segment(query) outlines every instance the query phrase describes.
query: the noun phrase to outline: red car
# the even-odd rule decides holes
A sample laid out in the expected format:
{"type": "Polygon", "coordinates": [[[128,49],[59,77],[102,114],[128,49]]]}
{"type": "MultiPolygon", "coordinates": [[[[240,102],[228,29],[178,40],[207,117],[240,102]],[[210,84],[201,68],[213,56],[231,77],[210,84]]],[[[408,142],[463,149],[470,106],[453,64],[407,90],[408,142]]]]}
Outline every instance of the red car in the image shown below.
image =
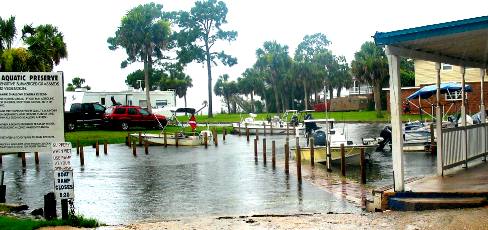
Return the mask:
{"type": "Polygon", "coordinates": [[[104,117],[105,124],[110,127],[115,128],[119,128],[123,130],[127,130],[131,127],[136,127],[159,128],[163,128],[167,123],[166,117],[162,115],[149,113],[147,110],[142,108],[138,106],[114,106],[106,109],[104,117]]]}

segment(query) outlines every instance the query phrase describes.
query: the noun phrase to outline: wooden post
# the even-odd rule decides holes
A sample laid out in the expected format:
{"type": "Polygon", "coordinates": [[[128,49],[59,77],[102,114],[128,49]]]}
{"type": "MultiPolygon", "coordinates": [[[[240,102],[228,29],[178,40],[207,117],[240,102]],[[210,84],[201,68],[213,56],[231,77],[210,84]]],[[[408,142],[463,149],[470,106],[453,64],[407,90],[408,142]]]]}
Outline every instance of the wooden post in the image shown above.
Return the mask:
{"type": "Polygon", "coordinates": [[[293,130],[293,134],[296,135],[296,131],[295,124],[292,125],[293,130]]]}
{"type": "Polygon", "coordinates": [[[164,147],[167,147],[167,133],[165,132],[163,133],[164,141],[164,147]]]}
{"type": "Polygon", "coordinates": [[[175,146],[178,147],[179,147],[179,133],[177,132],[174,134],[175,138],[175,146]]]}
{"type": "MultiPolygon", "coordinates": [[[[5,203],[6,201],[6,185],[4,185],[4,171],[0,171],[1,176],[0,174],[1,179],[0,184],[0,203],[5,203]]],[[[3,154],[0,154],[0,158],[1,156],[3,154]]]]}
{"type": "Polygon", "coordinates": [[[246,138],[248,143],[250,141],[249,132],[249,128],[247,126],[246,124],[246,138]]]}
{"type": "Polygon", "coordinates": [[[289,174],[289,144],[287,143],[286,142],[284,147],[285,149],[285,173],[288,174],[289,174]]]}
{"type": "Polygon", "coordinates": [[[276,166],[276,153],[275,144],[275,140],[273,140],[272,143],[272,167],[275,168],[276,166]]]}
{"type": "Polygon", "coordinates": [[[131,147],[131,137],[129,132],[126,134],[128,134],[127,139],[127,144],[128,142],[127,146],[130,147],[131,147]]]}
{"type": "Polygon", "coordinates": [[[140,130],[138,134],[139,146],[142,146],[142,133],[140,130]]]}
{"type": "Polygon", "coordinates": [[[310,138],[310,156],[311,166],[314,166],[314,138],[312,138],[314,137],[310,138]]]}
{"type": "Polygon", "coordinates": [[[263,130],[264,134],[263,136],[266,136],[266,125],[264,122],[263,124],[264,130],[263,128],[264,132],[263,130]]]}
{"type": "Polygon", "coordinates": [[[83,166],[84,166],[84,151],[83,146],[80,146],[80,165],[83,166]]]}
{"type": "Polygon", "coordinates": [[[297,153],[296,161],[297,165],[297,178],[300,183],[301,183],[302,179],[301,172],[301,152],[299,144],[296,149],[297,153]]]}
{"type": "Polygon", "coordinates": [[[255,139],[259,140],[259,133],[258,135],[259,130],[257,127],[255,130],[255,139]]]}
{"type": "Polygon", "coordinates": [[[37,152],[35,152],[35,164],[38,165],[39,165],[39,153],[37,152]]]}
{"type": "Polygon", "coordinates": [[[226,129],[224,126],[223,133],[223,139],[225,142],[226,138],[226,129]]]}
{"type": "MultiPolygon", "coordinates": [[[[55,194],[52,192],[49,193],[45,195],[44,196],[44,207],[43,211],[44,217],[46,220],[51,220],[56,218],[57,217],[56,206],[55,194]]],[[[82,154],[81,150],[80,152],[80,156],[82,154]]]]}
{"type": "Polygon", "coordinates": [[[290,124],[286,123],[286,132],[287,138],[289,135],[289,125],[290,124]]]}
{"type": "Polygon", "coordinates": [[[218,136],[216,128],[213,129],[214,137],[214,142],[215,146],[218,146],[218,136]]]}
{"type": "Polygon", "coordinates": [[[263,162],[266,166],[266,138],[263,138],[263,162]]]}
{"type": "Polygon", "coordinates": [[[273,125],[271,122],[270,127],[270,134],[273,135],[273,125]]]}
{"type": "Polygon", "coordinates": [[[254,140],[254,150],[255,160],[259,159],[258,158],[257,151],[257,141],[259,140],[255,139],[254,140]]]}
{"type": "MultiPolygon", "coordinates": [[[[238,126],[238,135],[241,136],[241,124],[239,121],[238,126]]],[[[246,126],[247,128],[247,123],[246,126]]]]}
{"type": "Polygon", "coordinates": [[[69,218],[68,201],[68,199],[61,199],[61,208],[62,220],[68,220],[69,218]]]}
{"type": "Polygon", "coordinates": [[[76,148],[77,146],[76,150],[76,154],[79,155],[80,153],[80,142],[81,141],[77,140],[77,143],[76,148]]]}
{"type": "Polygon", "coordinates": [[[206,132],[204,132],[204,144],[205,148],[208,148],[208,133],[206,132]]]}
{"type": "Polygon", "coordinates": [[[360,164],[361,182],[362,184],[366,184],[366,179],[365,162],[365,155],[364,148],[361,148],[360,157],[360,164]]]}
{"type": "Polygon", "coordinates": [[[104,140],[104,154],[106,155],[108,152],[108,141],[106,140],[104,140]]]}
{"type": "Polygon", "coordinates": [[[344,176],[346,175],[345,162],[345,153],[344,144],[342,144],[340,145],[341,161],[341,175],[344,176]]]}
{"type": "Polygon", "coordinates": [[[26,167],[26,162],[25,153],[23,152],[21,153],[22,163],[22,167],[26,167]]]}
{"type": "Polygon", "coordinates": [[[148,147],[149,145],[148,141],[144,141],[145,154],[148,155],[149,153],[148,147]]]}
{"type": "Polygon", "coordinates": [[[132,150],[134,156],[138,155],[137,154],[136,145],[136,141],[134,140],[132,144],[132,148],[133,152],[132,150]]]}
{"type": "Polygon", "coordinates": [[[96,155],[98,158],[99,154],[99,142],[97,139],[95,146],[96,144],[95,148],[96,146],[96,155]]]}
{"type": "Polygon", "coordinates": [[[3,155],[1,152],[0,154],[0,165],[3,164],[3,160],[2,157],[3,159],[3,155]]]}

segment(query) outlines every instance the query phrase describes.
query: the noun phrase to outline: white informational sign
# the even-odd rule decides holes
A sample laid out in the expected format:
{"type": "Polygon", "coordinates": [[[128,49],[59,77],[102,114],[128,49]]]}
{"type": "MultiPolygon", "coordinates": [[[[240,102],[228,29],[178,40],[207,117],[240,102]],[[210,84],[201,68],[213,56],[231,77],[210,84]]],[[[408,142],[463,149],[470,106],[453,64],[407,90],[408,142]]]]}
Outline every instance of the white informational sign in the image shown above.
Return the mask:
{"type": "Polygon", "coordinates": [[[71,163],[71,143],[69,142],[56,142],[51,144],[52,148],[52,152],[53,166],[54,171],[59,171],[72,170],[71,163]]]}
{"type": "Polygon", "coordinates": [[[71,143],[67,142],[56,142],[51,144],[52,154],[54,173],[54,190],[56,199],[74,199],[74,188],[73,171],[71,165],[71,143]]]}
{"type": "Polygon", "coordinates": [[[11,152],[49,152],[51,143],[54,142],[64,141],[63,76],[63,72],[28,72],[24,73],[20,72],[0,72],[0,153],[11,152]]]}

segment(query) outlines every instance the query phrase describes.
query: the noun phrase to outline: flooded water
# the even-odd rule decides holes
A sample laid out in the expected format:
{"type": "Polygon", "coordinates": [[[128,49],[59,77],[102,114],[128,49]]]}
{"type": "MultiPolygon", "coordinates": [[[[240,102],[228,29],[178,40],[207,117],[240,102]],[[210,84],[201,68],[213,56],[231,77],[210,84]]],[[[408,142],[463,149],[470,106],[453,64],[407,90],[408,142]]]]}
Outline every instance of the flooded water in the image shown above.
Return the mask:
{"type": "MultiPolygon", "coordinates": [[[[265,166],[262,161],[262,146],[259,147],[259,160],[255,163],[252,142],[247,143],[245,136],[236,136],[228,135],[225,143],[220,136],[219,147],[211,146],[207,149],[203,147],[174,147],[150,146],[150,155],[145,155],[143,148],[139,148],[137,157],[132,156],[132,150],[124,145],[110,145],[108,155],[104,155],[102,150],[99,157],[95,157],[95,149],[85,146],[85,166],[81,167],[77,155],[73,159],[75,190],[75,204],[77,212],[86,216],[96,218],[106,224],[119,224],[194,216],[213,216],[267,214],[288,214],[321,212],[357,213],[362,211],[358,205],[347,201],[331,193],[318,188],[305,180],[299,185],[295,175],[286,176],[281,165],[274,170],[271,166],[271,140],[277,140],[277,161],[281,163],[284,157],[283,150],[284,136],[268,136],[268,162],[265,166]]],[[[33,154],[27,154],[27,167],[22,170],[20,158],[15,154],[4,156],[0,169],[5,171],[5,182],[7,186],[7,202],[28,204],[31,209],[43,207],[43,195],[53,190],[53,175],[51,162],[49,154],[40,154],[40,165],[36,167],[33,154]]],[[[371,153],[371,163],[368,169],[368,183],[375,186],[392,184],[391,161],[391,153],[371,153]]],[[[435,162],[429,155],[421,153],[413,154],[407,153],[406,158],[406,177],[433,174],[435,162]]],[[[347,124],[344,130],[357,143],[363,136],[377,136],[383,125],[379,124],[347,124]]],[[[348,165],[348,176],[355,177],[357,168],[348,165]]],[[[341,123],[336,128],[341,128],[341,123]]]]}

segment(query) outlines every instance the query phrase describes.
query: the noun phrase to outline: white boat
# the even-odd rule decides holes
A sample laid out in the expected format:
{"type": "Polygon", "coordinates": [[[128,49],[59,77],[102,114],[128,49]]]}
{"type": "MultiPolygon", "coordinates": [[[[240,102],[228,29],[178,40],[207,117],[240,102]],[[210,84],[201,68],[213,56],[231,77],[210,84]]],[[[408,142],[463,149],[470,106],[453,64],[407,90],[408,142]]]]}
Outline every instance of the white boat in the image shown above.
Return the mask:
{"type": "MultiPolygon", "coordinates": [[[[293,118],[288,123],[286,120],[276,116],[267,120],[256,120],[257,115],[250,112],[249,116],[241,121],[242,122],[232,124],[234,133],[246,134],[247,131],[250,134],[276,134],[280,135],[291,134],[289,135],[299,134],[303,133],[304,126],[296,120],[296,122],[292,122],[293,118]]],[[[288,110],[284,115],[285,119],[289,116],[290,112],[297,111],[295,110],[288,110]]],[[[293,114],[297,120],[297,115],[293,114]]]]}
{"type": "MultiPolygon", "coordinates": [[[[364,149],[366,155],[378,147],[378,141],[383,140],[381,139],[370,140],[368,143],[355,144],[352,140],[348,140],[344,132],[340,132],[333,127],[334,119],[308,119],[304,120],[306,136],[314,138],[314,162],[323,163],[327,162],[327,152],[330,151],[331,162],[341,160],[341,145],[343,145],[345,158],[348,163],[358,165],[360,162],[360,157],[361,149],[364,149]],[[320,130],[316,123],[326,123],[325,131],[320,130]],[[327,147],[327,142],[331,144],[327,147]]],[[[300,156],[302,160],[311,161],[311,147],[300,147],[300,156]]],[[[295,157],[298,157],[298,152],[295,147],[290,149],[295,152],[295,157]]]]}

